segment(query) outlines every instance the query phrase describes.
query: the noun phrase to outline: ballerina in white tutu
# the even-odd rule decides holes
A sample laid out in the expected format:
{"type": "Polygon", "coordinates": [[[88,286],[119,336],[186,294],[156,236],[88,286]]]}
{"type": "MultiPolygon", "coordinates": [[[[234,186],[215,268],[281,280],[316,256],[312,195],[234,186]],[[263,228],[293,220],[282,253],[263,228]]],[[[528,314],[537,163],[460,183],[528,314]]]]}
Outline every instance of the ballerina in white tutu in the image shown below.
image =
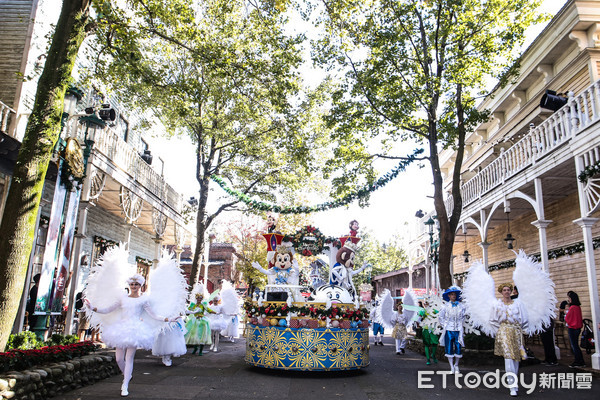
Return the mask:
{"type": "MultiPolygon", "coordinates": [[[[187,290],[187,284],[184,276],[175,259],[166,253],[164,253],[156,269],[151,272],[149,279],[151,283],[150,287],[151,293],[156,291],[160,293],[175,289],[176,295],[172,297],[176,300],[174,304],[159,303],[154,311],[168,313],[178,310],[182,313],[185,313],[188,295],[187,290]],[[165,310],[161,310],[161,306],[166,306],[165,310]]],[[[184,336],[187,331],[183,321],[183,317],[179,317],[175,322],[170,322],[165,325],[156,336],[152,348],[152,354],[156,356],[161,356],[164,366],[172,366],[172,357],[178,357],[187,353],[185,337],[184,336]]]]}
{"type": "MultiPolygon", "coordinates": [[[[128,253],[123,246],[110,248],[93,269],[85,291],[85,302],[90,318],[90,325],[100,327],[103,339],[107,346],[116,348],[116,361],[123,374],[123,381],[121,389],[121,396],[128,396],[128,385],[132,375],[135,352],[139,348],[151,350],[155,336],[163,326],[165,322],[175,322],[176,318],[160,316],[151,304],[152,299],[142,294],[141,289],[145,282],[144,277],[138,274],[131,274],[128,279],[122,281],[127,283],[129,287],[129,295],[124,291],[121,282],[122,273],[132,269],[127,262],[128,253]]],[[[159,297],[164,301],[168,301],[169,294],[156,291],[154,298],[159,297]]]]}
{"type": "Polygon", "coordinates": [[[228,321],[225,318],[222,311],[221,298],[217,291],[217,294],[214,293],[211,295],[213,304],[209,306],[212,313],[206,315],[206,317],[209,321],[211,331],[211,335],[212,343],[210,349],[214,352],[218,351],[219,340],[221,331],[227,328],[228,321]]]}

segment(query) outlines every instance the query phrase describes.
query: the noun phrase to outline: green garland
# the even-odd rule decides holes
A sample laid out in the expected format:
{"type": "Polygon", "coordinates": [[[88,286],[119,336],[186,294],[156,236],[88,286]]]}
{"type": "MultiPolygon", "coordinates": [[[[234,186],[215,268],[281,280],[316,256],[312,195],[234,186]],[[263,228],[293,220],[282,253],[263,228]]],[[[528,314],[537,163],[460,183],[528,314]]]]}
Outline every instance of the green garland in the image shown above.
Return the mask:
{"type": "Polygon", "coordinates": [[[579,181],[583,183],[585,183],[591,178],[595,175],[600,173],[600,162],[597,162],[597,163],[590,165],[583,170],[578,176],[579,181]]]}
{"type": "Polygon", "coordinates": [[[136,263],[141,264],[145,266],[149,267],[153,265],[153,263],[152,261],[142,257],[138,256],[136,256],[136,263]]]}
{"type": "MultiPolygon", "coordinates": [[[[548,259],[556,259],[563,256],[584,252],[585,250],[584,242],[582,241],[577,243],[553,249],[548,251],[548,259]]],[[[515,267],[515,260],[508,260],[499,263],[493,264],[488,267],[488,271],[495,271],[515,267]]],[[[600,246],[600,237],[592,238],[593,248],[597,250],[600,246]]],[[[455,279],[462,279],[467,275],[468,271],[454,274],[455,279]]],[[[530,256],[540,263],[541,257],[540,253],[535,253],[530,256]]]]}
{"type": "Polygon", "coordinates": [[[281,206],[267,203],[257,200],[251,198],[245,194],[228,187],[224,180],[220,177],[212,174],[211,179],[221,186],[229,195],[236,197],[252,209],[263,211],[271,211],[283,214],[297,214],[317,212],[342,207],[354,201],[365,197],[384,186],[393,179],[409,165],[415,160],[417,156],[423,152],[423,149],[417,149],[393,169],[381,177],[371,185],[366,185],[354,192],[350,193],[339,199],[312,206],[281,206]]]}
{"type": "Polygon", "coordinates": [[[100,246],[99,247],[99,253],[100,255],[104,253],[108,248],[114,246],[118,246],[119,244],[118,242],[103,238],[99,236],[94,236],[94,245],[100,246]]]}
{"type": "Polygon", "coordinates": [[[338,307],[337,305],[332,305],[328,310],[322,305],[309,305],[297,306],[293,305],[290,307],[285,303],[266,303],[261,307],[251,301],[246,300],[244,304],[244,309],[248,318],[257,317],[263,315],[267,317],[287,317],[289,313],[295,314],[299,317],[304,317],[314,319],[320,319],[324,320],[328,317],[331,319],[346,319],[360,321],[369,318],[369,312],[366,308],[352,309],[345,306],[338,307]]]}

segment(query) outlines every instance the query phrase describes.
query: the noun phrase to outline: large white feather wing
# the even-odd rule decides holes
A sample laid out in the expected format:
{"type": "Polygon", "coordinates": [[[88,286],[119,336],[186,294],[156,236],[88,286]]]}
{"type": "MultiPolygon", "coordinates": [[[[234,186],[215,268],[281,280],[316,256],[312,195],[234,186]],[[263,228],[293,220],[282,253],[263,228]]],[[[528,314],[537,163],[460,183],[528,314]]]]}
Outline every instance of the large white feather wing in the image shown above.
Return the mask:
{"type": "Polygon", "coordinates": [[[490,336],[495,336],[495,329],[490,323],[490,318],[496,299],[494,295],[495,285],[493,279],[486,270],[485,266],[480,261],[476,261],[469,270],[463,287],[462,296],[466,306],[466,313],[470,316],[470,320],[473,326],[479,328],[484,333],[490,336]]]}
{"type": "MultiPolygon", "coordinates": [[[[83,295],[91,303],[93,307],[100,309],[109,307],[126,295],[125,287],[127,286],[126,279],[135,273],[135,268],[127,262],[129,255],[124,244],[118,246],[114,246],[105,251],[102,257],[92,266],[83,295]]],[[[120,307],[112,313],[104,314],[91,312],[90,310],[86,311],[92,327],[97,327],[101,325],[110,325],[117,322],[120,318],[120,307]]]]}
{"type": "Polygon", "coordinates": [[[150,306],[153,312],[158,315],[164,317],[174,317],[178,315],[184,315],[187,307],[188,287],[184,276],[175,259],[168,252],[163,252],[162,256],[155,270],[151,271],[149,278],[149,291],[148,293],[150,306]]]}
{"type": "Polygon", "coordinates": [[[550,319],[555,317],[555,309],[557,301],[554,288],[554,284],[547,272],[543,270],[541,264],[532,258],[527,256],[523,250],[520,250],[516,260],[516,267],[513,273],[513,280],[518,289],[519,295],[519,299],[525,309],[529,320],[527,333],[532,334],[539,333],[546,326],[550,325],[550,319]]]}
{"type": "Polygon", "coordinates": [[[393,309],[394,301],[389,290],[385,289],[383,293],[379,308],[380,321],[375,321],[383,324],[384,328],[391,329],[396,325],[391,321],[395,320],[395,315],[396,313],[393,309]]]}
{"type": "Polygon", "coordinates": [[[227,281],[223,281],[223,282],[220,294],[222,302],[222,306],[221,310],[223,314],[230,315],[237,315],[240,310],[240,301],[238,296],[236,292],[231,283],[227,281]]]}
{"type": "Polygon", "coordinates": [[[418,305],[418,301],[415,294],[411,289],[407,289],[403,298],[403,313],[406,318],[407,325],[415,319],[417,315],[415,309],[418,305]],[[409,305],[411,307],[405,307],[409,305]]]}

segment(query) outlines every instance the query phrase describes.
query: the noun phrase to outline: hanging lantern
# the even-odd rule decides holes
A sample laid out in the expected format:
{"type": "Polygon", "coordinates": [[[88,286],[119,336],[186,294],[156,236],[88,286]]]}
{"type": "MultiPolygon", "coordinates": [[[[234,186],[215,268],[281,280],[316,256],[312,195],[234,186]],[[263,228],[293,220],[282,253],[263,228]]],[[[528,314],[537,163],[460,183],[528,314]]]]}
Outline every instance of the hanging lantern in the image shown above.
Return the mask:
{"type": "Polygon", "coordinates": [[[508,231],[506,238],[504,238],[504,240],[507,244],[507,248],[509,249],[513,249],[513,243],[516,239],[514,238],[510,232],[509,212],[506,212],[507,219],[507,223],[508,231]]]}

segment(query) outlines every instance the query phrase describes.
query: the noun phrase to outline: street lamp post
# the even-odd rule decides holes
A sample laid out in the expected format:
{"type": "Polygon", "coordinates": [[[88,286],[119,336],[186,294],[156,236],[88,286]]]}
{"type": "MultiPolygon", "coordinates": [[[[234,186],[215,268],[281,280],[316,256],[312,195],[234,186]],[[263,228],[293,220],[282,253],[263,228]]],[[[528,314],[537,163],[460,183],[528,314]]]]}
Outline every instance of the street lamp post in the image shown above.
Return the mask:
{"type": "MultiPolygon", "coordinates": [[[[437,268],[439,251],[439,240],[437,239],[434,240],[434,227],[436,223],[437,216],[432,216],[424,223],[427,227],[427,231],[429,236],[429,250],[428,254],[429,262],[429,266],[431,270],[431,275],[432,285],[429,281],[427,286],[433,286],[437,290],[439,286],[439,280],[437,268]]],[[[439,228],[438,230],[438,237],[439,235],[439,228]]]]}

